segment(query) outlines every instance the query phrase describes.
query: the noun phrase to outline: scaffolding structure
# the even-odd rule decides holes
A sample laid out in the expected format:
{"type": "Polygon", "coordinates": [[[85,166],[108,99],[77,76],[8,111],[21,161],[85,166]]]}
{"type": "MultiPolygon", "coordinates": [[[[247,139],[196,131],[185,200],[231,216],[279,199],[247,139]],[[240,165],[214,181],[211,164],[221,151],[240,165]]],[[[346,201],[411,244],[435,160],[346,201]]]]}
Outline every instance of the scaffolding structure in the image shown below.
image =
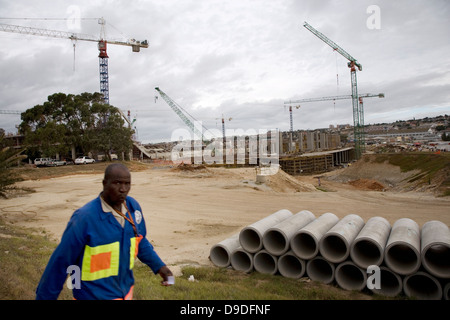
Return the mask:
{"type": "Polygon", "coordinates": [[[331,170],[338,166],[351,162],[354,158],[354,148],[344,148],[342,149],[323,152],[319,152],[304,154],[297,156],[283,157],[279,159],[279,163],[282,170],[291,175],[314,174],[326,172],[331,170]]]}

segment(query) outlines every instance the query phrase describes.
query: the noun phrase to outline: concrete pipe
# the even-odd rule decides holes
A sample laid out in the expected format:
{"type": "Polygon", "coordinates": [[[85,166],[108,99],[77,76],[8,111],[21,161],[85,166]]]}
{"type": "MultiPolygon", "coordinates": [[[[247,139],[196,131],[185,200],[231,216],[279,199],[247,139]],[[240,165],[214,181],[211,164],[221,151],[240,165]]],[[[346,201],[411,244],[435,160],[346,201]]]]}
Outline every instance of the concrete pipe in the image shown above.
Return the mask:
{"type": "Polygon", "coordinates": [[[274,226],[284,220],[292,216],[292,212],[286,209],[282,209],[250,225],[245,227],[240,231],[239,238],[240,244],[245,251],[252,253],[256,253],[263,248],[263,236],[266,231],[270,228],[274,226]]]}
{"type": "Polygon", "coordinates": [[[242,271],[248,273],[252,272],[253,270],[253,254],[248,252],[247,252],[240,247],[234,251],[231,255],[231,264],[232,268],[238,271],[242,271]]]}
{"type": "Polygon", "coordinates": [[[254,254],[254,262],[253,260],[255,270],[261,273],[274,275],[278,270],[278,260],[276,256],[272,255],[265,250],[263,249],[254,254]]]}
{"type": "Polygon", "coordinates": [[[264,233],[263,238],[263,246],[265,250],[272,254],[277,256],[281,256],[289,250],[291,237],[300,229],[305,226],[311,222],[315,219],[315,215],[311,212],[306,210],[304,210],[297,213],[286,219],[274,226],[270,228],[264,233]]]}
{"type": "Polygon", "coordinates": [[[450,300],[450,282],[448,283],[444,286],[443,295],[444,299],[446,300],[450,300]]]}
{"type": "Polygon", "coordinates": [[[351,261],[348,260],[341,263],[336,267],[335,274],[335,279],[337,284],[342,288],[346,290],[355,290],[359,291],[363,290],[367,283],[367,275],[366,271],[359,267],[351,261]]]}
{"type": "Polygon", "coordinates": [[[346,260],[350,253],[350,247],[353,241],[364,226],[364,220],[359,216],[355,214],[349,214],[342,219],[333,227],[328,231],[325,234],[319,242],[319,250],[321,255],[330,262],[339,263],[346,260]]]}
{"type": "Polygon", "coordinates": [[[350,249],[350,256],[353,262],[358,266],[366,270],[370,265],[381,265],[384,257],[384,251],[391,229],[390,223],[384,218],[380,217],[372,217],[366,223],[352,243],[350,249]]]}
{"type": "Polygon", "coordinates": [[[331,213],[324,213],[316,219],[301,229],[296,232],[292,237],[290,241],[290,245],[291,249],[298,257],[302,259],[309,260],[313,258],[318,254],[319,250],[319,242],[325,233],[331,229],[339,220],[339,219],[335,214],[331,213]]]}
{"type": "Polygon", "coordinates": [[[409,275],[417,272],[421,264],[420,251],[420,240],[419,225],[411,219],[407,218],[401,218],[393,224],[385,249],[385,254],[384,259],[386,266],[390,268],[392,271],[401,275],[409,275]]]}
{"type": "Polygon", "coordinates": [[[380,279],[379,287],[369,288],[372,292],[381,295],[391,297],[395,297],[401,294],[403,289],[403,282],[400,276],[385,266],[380,266],[380,279]]]}
{"type": "Polygon", "coordinates": [[[439,281],[433,276],[426,272],[419,271],[415,273],[407,276],[403,280],[403,289],[405,294],[409,297],[413,297],[417,299],[424,300],[441,300],[443,293],[442,287],[439,281]]]}
{"type": "Polygon", "coordinates": [[[450,231],[447,225],[439,221],[432,220],[434,221],[429,221],[424,224],[421,231],[421,258],[424,268],[432,275],[439,278],[450,279],[450,231]]]}
{"type": "Polygon", "coordinates": [[[290,250],[278,258],[278,269],[281,275],[288,278],[299,279],[305,274],[305,270],[306,264],[304,260],[299,258],[294,254],[292,250],[290,250]]]}
{"type": "Polygon", "coordinates": [[[328,284],[332,283],[335,277],[335,265],[325,259],[321,256],[316,256],[312,259],[306,263],[306,272],[309,278],[314,281],[318,281],[323,283],[328,284]]]}
{"type": "Polygon", "coordinates": [[[228,267],[231,262],[231,254],[240,246],[239,239],[239,233],[238,233],[218,243],[211,247],[210,252],[210,258],[213,264],[219,267],[228,267]]]}

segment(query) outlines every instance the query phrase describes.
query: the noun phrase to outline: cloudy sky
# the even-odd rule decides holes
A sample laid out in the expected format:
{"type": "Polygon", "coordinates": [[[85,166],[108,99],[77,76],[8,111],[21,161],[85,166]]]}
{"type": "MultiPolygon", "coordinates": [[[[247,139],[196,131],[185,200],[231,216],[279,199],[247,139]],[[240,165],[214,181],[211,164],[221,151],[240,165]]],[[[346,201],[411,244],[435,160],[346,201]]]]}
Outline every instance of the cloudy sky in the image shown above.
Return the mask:
{"type": "MultiPolygon", "coordinates": [[[[302,26],[305,21],[324,34],[358,60],[364,69],[357,73],[358,93],[384,93],[386,98],[367,98],[364,104],[365,123],[370,124],[424,117],[450,113],[450,1],[444,0],[350,0],[346,1],[304,0],[199,0],[84,1],[14,1],[0,0],[0,23],[97,35],[101,35],[97,17],[106,19],[106,38],[124,40],[131,38],[148,41],[150,47],[134,54],[130,47],[114,45],[108,47],[109,63],[110,103],[135,117],[138,140],[144,143],[170,141],[174,130],[187,127],[153,89],[157,86],[212,132],[221,133],[221,117],[225,117],[227,130],[289,129],[289,111],[284,101],[351,94],[350,72],[345,58],[302,26]]],[[[0,32],[0,110],[22,111],[45,102],[48,96],[58,92],[75,94],[99,91],[98,49],[95,42],[77,41],[74,48],[71,40],[0,32]]],[[[350,100],[304,103],[293,112],[294,129],[314,129],[340,124],[353,124],[352,104],[350,100]]],[[[18,114],[0,114],[0,127],[12,133],[21,120],[18,114]]]]}

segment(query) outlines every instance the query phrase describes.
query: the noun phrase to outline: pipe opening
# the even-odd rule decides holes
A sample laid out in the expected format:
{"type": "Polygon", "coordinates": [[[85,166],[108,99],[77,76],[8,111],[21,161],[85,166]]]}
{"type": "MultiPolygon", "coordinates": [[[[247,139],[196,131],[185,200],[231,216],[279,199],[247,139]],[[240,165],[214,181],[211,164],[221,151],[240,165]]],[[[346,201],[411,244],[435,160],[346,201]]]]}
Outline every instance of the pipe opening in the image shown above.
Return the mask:
{"type": "Polygon", "coordinates": [[[317,243],[314,238],[310,235],[306,233],[298,233],[292,238],[291,243],[291,248],[297,256],[298,256],[304,259],[308,259],[312,258],[317,254],[318,250],[317,243]]]}
{"type": "Polygon", "coordinates": [[[234,252],[231,256],[231,264],[234,269],[240,271],[248,272],[252,271],[253,268],[252,257],[247,253],[239,250],[234,252]]]}
{"type": "Polygon", "coordinates": [[[278,271],[279,269],[281,275],[285,277],[292,278],[298,278],[302,277],[305,272],[305,268],[304,263],[300,259],[295,256],[291,254],[287,254],[279,258],[278,263],[278,271]]]}
{"type": "Polygon", "coordinates": [[[323,241],[320,246],[321,246],[320,250],[322,254],[326,259],[336,263],[337,262],[343,261],[346,257],[348,253],[348,248],[347,244],[343,241],[341,237],[334,235],[328,235],[322,239],[323,241]]]}
{"type": "Polygon", "coordinates": [[[403,244],[394,245],[387,249],[386,256],[386,263],[390,266],[392,270],[401,274],[410,274],[416,271],[419,266],[420,258],[416,252],[410,246],[403,244]]]}
{"type": "Polygon", "coordinates": [[[261,273],[270,274],[275,274],[277,270],[277,263],[276,258],[271,255],[268,253],[263,251],[259,251],[254,257],[254,266],[257,271],[261,273]]]}
{"type": "Polygon", "coordinates": [[[213,247],[210,253],[210,258],[211,260],[216,266],[221,267],[226,267],[228,266],[230,262],[230,258],[227,250],[220,246],[216,246],[214,247],[213,247]]]}
{"type": "Polygon", "coordinates": [[[404,281],[404,290],[406,295],[410,297],[416,297],[417,299],[430,300],[440,300],[442,297],[442,289],[440,285],[437,280],[425,273],[421,272],[408,276],[404,281]]]}
{"type": "Polygon", "coordinates": [[[240,243],[244,250],[254,253],[261,249],[262,245],[262,240],[259,234],[255,230],[251,229],[243,229],[241,232],[239,237],[240,243]]]}
{"type": "Polygon", "coordinates": [[[351,263],[346,264],[342,264],[336,268],[336,281],[343,289],[350,290],[362,290],[366,285],[366,277],[362,270],[358,267],[351,263]]]}
{"type": "Polygon", "coordinates": [[[424,255],[423,262],[429,271],[436,276],[444,278],[450,277],[450,247],[446,245],[437,244],[439,245],[433,245],[427,249],[424,255]]]}
{"type": "Polygon", "coordinates": [[[400,277],[386,268],[380,268],[380,289],[373,288],[372,291],[378,294],[386,296],[394,297],[400,294],[402,290],[402,281],[400,277]]]}
{"type": "Polygon", "coordinates": [[[360,240],[353,245],[352,252],[352,258],[355,263],[361,267],[366,268],[371,265],[379,265],[382,261],[382,253],[379,247],[374,243],[370,241],[366,240],[360,240]]]}
{"type": "Polygon", "coordinates": [[[321,282],[327,284],[331,283],[334,279],[334,266],[330,263],[324,259],[321,258],[317,258],[312,260],[308,261],[306,269],[307,274],[312,280],[321,282]]]}
{"type": "Polygon", "coordinates": [[[264,234],[263,241],[264,248],[272,254],[276,255],[280,255],[284,253],[288,248],[288,244],[286,239],[281,232],[280,232],[276,230],[269,230],[264,234]]]}

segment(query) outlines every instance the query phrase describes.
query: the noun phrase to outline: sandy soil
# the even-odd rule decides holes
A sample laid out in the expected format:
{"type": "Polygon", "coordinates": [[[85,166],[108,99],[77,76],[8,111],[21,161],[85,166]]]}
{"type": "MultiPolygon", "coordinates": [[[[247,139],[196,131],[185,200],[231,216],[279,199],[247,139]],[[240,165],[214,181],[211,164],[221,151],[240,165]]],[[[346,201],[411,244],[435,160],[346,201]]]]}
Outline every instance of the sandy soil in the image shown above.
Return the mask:
{"type": "MultiPolygon", "coordinates": [[[[132,187],[129,195],[134,197],[140,202],[146,220],[149,238],[164,261],[176,272],[182,265],[213,265],[208,258],[212,246],[238,232],[244,227],[265,217],[281,209],[287,209],[294,213],[304,210],[310,210],[317,217],[326,212],[331,212],[341,218],[350,213],[359,214],[365,221],[374,216],[382,216],[392,224],[399,218],[411,218],[421,226],[427,221],[438,220],[450,226],[450,198],[436,198],[431,193],[421,192],[376,191],[362,187],[360,183],[352,185],[336,178],[340,171],[325,174],[320,180],[321,191],[317,189],[319,181],[315,176],[299,177],[292,177],[281,171],[271,177],[263,184],[255,184],[256,173],[254,168],[227,169],[223,168],[206,168],[194,170],[182,170],[165,167],[154,168],[132,173],[132,187]]],[[[102,174],[84,174],[57,178],[20,182],[22,186],[34,188],[37,192],[5,200],[0,200],[0,215],[8,221],[20,226],[43,228],[58,241],[62,234],[73,211],[98,195],[102,187],[102,174]]]]}

